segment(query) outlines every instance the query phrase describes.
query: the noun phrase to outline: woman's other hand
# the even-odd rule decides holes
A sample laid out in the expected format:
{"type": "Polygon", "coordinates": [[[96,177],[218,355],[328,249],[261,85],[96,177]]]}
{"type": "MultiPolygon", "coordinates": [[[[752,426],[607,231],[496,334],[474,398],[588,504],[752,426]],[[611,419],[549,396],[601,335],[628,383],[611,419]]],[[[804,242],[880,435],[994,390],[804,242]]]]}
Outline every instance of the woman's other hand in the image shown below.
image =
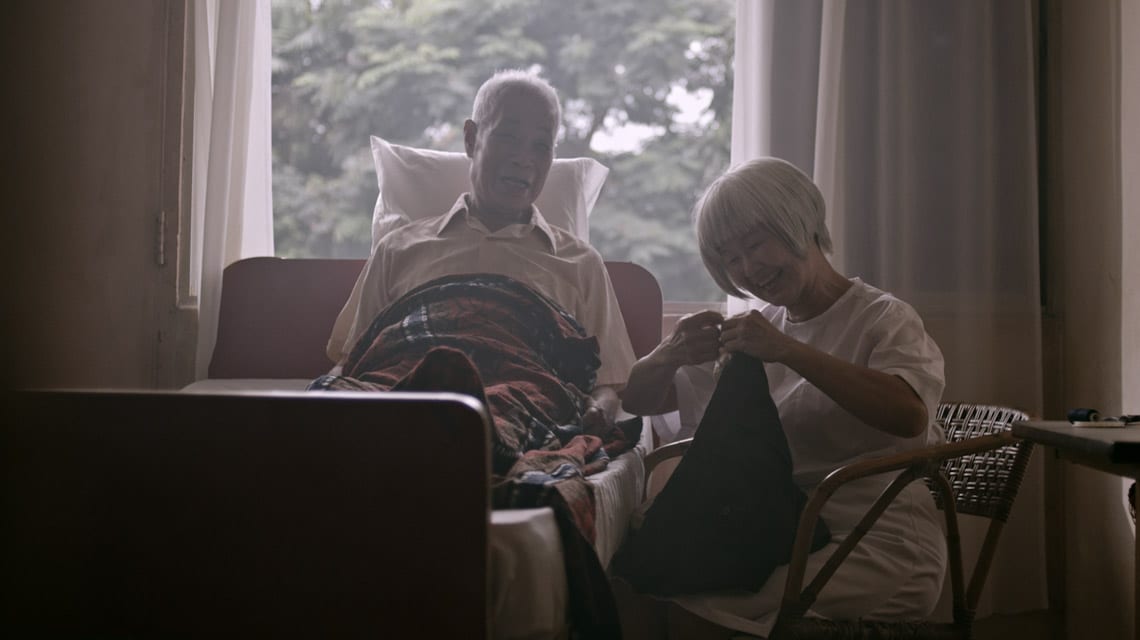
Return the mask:
{"type": "Polygon", "coordinates": [[[723,353],[742,352],[766,362],[782,362],[787,355],[790,347],[794,340],[778,330],[757,310],[750,311],[725,319],[721,327],[720,342],[723,353]]]}

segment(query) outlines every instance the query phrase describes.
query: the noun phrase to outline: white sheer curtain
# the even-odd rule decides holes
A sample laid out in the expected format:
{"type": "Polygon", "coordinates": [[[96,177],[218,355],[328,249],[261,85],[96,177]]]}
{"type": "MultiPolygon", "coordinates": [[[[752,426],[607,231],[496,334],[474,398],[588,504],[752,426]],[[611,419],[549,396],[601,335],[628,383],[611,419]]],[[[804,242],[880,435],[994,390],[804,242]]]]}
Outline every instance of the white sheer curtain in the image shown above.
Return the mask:
{"type": "MultiPolygon", "coordinates": [[[[1030,1],[940,0],[921,3],[829,0],[737,0],[737,18],[732,163],[767,154],[787,159],[814,177],[828,205],[828,222],[836,247],[832,262],[842,272],[888,290],[915,306],[946,355],[946,400],[1006,404],[1040,416],[1042,405],[1034,52],[1034,18],[1030,1]]],[[[1042,465],[1038,453],[1005,532],[979,613],[1010,613],[1046,608],[1042,465]]],[[[966,523],[964,551],[981,544],[978,523],[966,523]]],[[[730,312],[747,308],[743,300],[729,300],[730,312]]],[[[946,597],[939,613],[949,616],[946,597]]]]}
{"type": "Polygon", "coordinates": [[[270,113],[271,51],[270,0],[194,0],[195,85],[191,233],[189,264],[190,293],[197,297],[199,310],[196,379],[204,379],[216,338],[222,271],[227,265],[243,257],[274,254],[272,216],[270,113]]]}

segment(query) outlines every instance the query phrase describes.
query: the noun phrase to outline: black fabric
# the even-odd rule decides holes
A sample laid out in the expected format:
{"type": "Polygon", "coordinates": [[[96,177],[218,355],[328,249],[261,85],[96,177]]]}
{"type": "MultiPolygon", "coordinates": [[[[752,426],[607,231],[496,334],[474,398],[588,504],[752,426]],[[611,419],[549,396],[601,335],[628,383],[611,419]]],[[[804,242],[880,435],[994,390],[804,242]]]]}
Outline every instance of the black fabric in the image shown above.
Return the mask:
{"type": "MultiPolygon", "coordinates": [[[[776,567],[789,562],[799,517],[808,498],[793,482],[791,455],[776,408],[769,394],[763,361],[736,353],[723,371],[689,449],[648,510],[642,526],[633,533],[614,560],[614,572],[643,594],[671,596],[734,589],[758,591],[776,567]]],[[[812,551],[822,548],[831,537],[821,519],[813,532],[812,551]]]]}

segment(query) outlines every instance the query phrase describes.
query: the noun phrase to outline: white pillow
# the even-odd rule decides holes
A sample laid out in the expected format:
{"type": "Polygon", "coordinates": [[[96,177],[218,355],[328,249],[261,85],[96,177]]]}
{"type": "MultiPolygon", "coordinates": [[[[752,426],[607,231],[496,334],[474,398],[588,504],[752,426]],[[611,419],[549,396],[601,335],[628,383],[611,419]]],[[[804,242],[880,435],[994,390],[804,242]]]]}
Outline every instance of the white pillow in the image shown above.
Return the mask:
{"type": "MultiPolygon", "coordinates": [[[[372,248],[390,230],[407,221],[442,215],[451,209],[460,194],[471,190],[470,175],[470,160],[465,154],[416,148],[391,143],[379,137],[370,137],[379,190],[372,221],[372,248]]],[[[588,242],[588,218],[610,169],[590,157],[568,159],[555,159],[543,188],[535,203],[548,223],[570,231],[588,242]]]]}

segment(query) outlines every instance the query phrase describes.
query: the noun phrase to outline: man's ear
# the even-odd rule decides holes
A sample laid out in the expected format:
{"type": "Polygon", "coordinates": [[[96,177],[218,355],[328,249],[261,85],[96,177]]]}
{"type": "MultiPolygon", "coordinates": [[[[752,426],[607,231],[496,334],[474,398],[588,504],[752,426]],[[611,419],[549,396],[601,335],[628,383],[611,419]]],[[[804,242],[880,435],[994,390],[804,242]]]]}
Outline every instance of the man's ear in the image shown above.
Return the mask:
{"type": "Polygon", "coordinates": [[[477,126],[472,119],[466,119],[463,126],[465,148],[466,154],[469,158],[473,158],[477,133],[477,126]]]}

